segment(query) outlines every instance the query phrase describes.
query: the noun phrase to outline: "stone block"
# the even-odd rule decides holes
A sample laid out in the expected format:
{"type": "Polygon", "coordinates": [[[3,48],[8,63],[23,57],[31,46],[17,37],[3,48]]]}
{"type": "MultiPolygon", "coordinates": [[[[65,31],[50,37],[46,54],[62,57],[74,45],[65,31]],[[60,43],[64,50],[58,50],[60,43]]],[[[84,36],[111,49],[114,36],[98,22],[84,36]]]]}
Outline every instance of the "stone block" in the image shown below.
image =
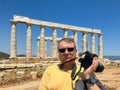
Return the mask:
{"type": "Polygon", "coordinates": [[[32,79],[34,80],[37,79],[37,71],[32,71],[30,74],[32,79]]]}

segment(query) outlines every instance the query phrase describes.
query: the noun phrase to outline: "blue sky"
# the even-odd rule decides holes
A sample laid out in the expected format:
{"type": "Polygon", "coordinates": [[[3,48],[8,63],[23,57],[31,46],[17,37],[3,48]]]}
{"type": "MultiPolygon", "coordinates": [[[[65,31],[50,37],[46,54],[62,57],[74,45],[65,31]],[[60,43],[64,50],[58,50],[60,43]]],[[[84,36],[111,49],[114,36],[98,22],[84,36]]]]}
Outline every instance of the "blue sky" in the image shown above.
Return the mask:
{"type": "MultiPolygon", "coordinates": [[[[7,53],[11,52],[10,51],[10,31],[11,27],[10,20],[12,20],[14,15],[25,16],[34,19],[59,23],[77,26],[89,28],[100,29],[103,34],[103,54],[106,55],[120,55],[120,29],[120,1],[118,0],[0,0],[0,47],[0,51],[7,53]]],[[[26,33],[26,26],[22,24],[18,24],[17,27],[17,37],[17,48],[18,54],[24,54],[25,52],[25,45],[26,39],[25,41],[26,33]]],[[[39,35],[40,28],[36,26],[34,26],[32,31],[32,39],[33,48],[32,46],[33,55],[36,51],[36,39],[40,34],[39,35]]],[[[51,33],[46,33],[46,35],[49,34],[51,33]]]]}

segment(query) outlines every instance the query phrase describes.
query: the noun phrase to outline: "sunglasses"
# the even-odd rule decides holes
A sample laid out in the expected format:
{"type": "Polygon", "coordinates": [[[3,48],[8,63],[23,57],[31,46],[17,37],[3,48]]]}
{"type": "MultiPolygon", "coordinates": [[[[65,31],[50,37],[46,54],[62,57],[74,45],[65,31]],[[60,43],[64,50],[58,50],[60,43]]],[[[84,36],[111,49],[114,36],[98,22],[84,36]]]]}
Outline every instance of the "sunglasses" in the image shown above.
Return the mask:
{"type": "Polygon", "coordinates": [[[67,49],[68,52],[72,52],[74,49],[74,47],[70,47],[72,48],[67,48],[58,49],[60,53],[64,53],[66,50],[67,49]]]}

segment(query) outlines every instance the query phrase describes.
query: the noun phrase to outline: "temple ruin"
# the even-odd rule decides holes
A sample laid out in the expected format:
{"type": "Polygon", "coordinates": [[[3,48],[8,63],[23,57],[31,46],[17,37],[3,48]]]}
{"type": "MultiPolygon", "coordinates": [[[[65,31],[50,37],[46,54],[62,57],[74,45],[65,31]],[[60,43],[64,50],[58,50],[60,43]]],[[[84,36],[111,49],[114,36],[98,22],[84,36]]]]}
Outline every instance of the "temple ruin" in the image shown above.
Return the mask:
{"type": "Polygon", "coordinates": [[[73,32],[73,36],[72,36],[74,39],[77,46],[77,48],[82,48],[82,52],[86,51],[87,49],[88,51],[87,42],[87,35],[90,34],[91,36],[90,51],[93,53],[95,53],[95,42],[96,44],[95,37],[97,34],[98,38],[98,51],[97,49],[98,53],[98,57],[101,58],[103,58],[102,43],[102,35],[101,30],[96,29],[86,28],[70,25],[63,24],[50,22],[38,20],[28,18],[28,17],[14,15],[13,20],[9,21],[11,22],[11,40],[10,55],[10,59],[16,59],[17,57],[17,51],[16,47],[17,49],[16,40],[17,42],[16,36],[17,32],[16,34],[16,24],[18,23],[22,23],[26,25],[27,26],[26,35],[26,57],[24,58],[30,59],[28,58],[32,58],[32,29],[32,25],[36,25],[40,27],[40,34],[37,39],[37,53],[36,58],[45,58],[47,57],[46,52],[47,52],[46,43],[47,40],[51,40],[51,45],[52,43],[51,48],[51,57],[53,57],[53,58],[58,56],[57,53],[57,42],[62,38],[64,38],[62,37],[60,38],[57,37],[57,31],[58,29],[62,29],[64,32],[64,37],[66,37],[68,37],[68,32],[66,31],[71,30],[73,32]],[[53,34],[52,32],[52,37],[49,37],[45,36],[45,27],[49,27],[52,28],[53,34]],[[79,31],[82,35],[82,38],[80,39],[78,39],[78,33],[79,31]],[[78,47],[78,42],[81,42],[82,44],[82,46],[80,47],[78,47]],[[78,40],[82,40],[83,41],[78,41],[78,40]]]}

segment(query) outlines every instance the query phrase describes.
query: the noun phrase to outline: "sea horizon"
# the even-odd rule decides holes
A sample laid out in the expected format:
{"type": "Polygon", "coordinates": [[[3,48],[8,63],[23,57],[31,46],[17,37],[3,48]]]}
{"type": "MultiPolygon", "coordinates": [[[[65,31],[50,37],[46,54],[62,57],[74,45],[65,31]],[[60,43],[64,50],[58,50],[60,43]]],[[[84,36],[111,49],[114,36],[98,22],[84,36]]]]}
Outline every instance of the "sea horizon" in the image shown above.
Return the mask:
{"type": "Polygon", "coordinates": [[[103,56],[103,58],[108,58],[110,60],[120,60],[120,56],[103,56]]]}

